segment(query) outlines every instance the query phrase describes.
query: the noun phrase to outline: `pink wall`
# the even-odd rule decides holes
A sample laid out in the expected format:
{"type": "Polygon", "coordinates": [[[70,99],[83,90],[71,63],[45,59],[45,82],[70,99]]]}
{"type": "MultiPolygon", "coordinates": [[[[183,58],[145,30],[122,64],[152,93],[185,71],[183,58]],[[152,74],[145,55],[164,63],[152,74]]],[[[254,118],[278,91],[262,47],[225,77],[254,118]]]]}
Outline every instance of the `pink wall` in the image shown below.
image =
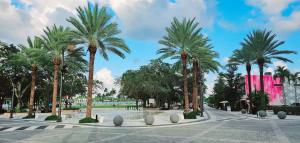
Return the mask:
{"type": "MultiPolygon", "coordinates": [[[[280,80],[278,77],[275,81],[271,75],[264,75],[264,88],[265,92],[269,94],[269,104],[272,105],[278,105],[283,103],[283,96],[282,87],[280,86],[276,86],[273,84],[280,84],[280,80]]],[[[260,90],[260,81],[259,76],[255,75],[252,75],[251,78],[251,83],[252,91],[254,92],[255,90],[258,91],[260,90]]],[[[246,74],[245,79],[246,84],[245,86],[247,96],[249,92],[248,76],[246,74]]]]}

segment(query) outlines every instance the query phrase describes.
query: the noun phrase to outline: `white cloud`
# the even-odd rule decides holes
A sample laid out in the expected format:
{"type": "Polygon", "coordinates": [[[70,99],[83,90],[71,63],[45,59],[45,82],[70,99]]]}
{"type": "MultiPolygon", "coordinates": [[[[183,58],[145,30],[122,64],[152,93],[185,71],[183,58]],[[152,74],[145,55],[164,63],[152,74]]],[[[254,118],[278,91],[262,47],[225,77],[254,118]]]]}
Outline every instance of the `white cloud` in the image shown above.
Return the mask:
{"type": "Polygon", "coordinates": [[[206,96],[207,96],[211,94],[212,94],[214,85],[215,84],[215,80],[216,80],[218,75],[213,73],[208,73],[210,74],[205,74],[206,83],[205,81],[205,83],[207,87],[206,96]]]}
{"type": "Polygon", "coordinates": [[[228,64],[228,63],[230,59],[229,57],[226,57],[222,59],[222,61],[224,64],[228,64]]]}
{"type": "Polygon", "coordinates": [[[288,68],[287,64],[285,62],[281,61],[276,61],[274,62],[273,63],[273,64],[276,69],[279,65],[279,67],[283,67],[288,68]]]}
{"type": "Polygon", "coordinates": [[[213,25],[215,14],[215,0],[177,0],[176,3],[172,2],[169,0],[130,0],[132,1],[124,0],[103,0],[102,3],[112,8],[116,15],[118,20],[121,21],[123,29],[122,29],[125,34],[138,39],[152,39],[161,38],[164,32],[165,27],[169,26],[171,21],[172,21],[173,17],[183,18],[184,17],[191,18],[196,17],[201,27],[209,27],[213,25]]]}
{"type": "MultiPolygon", "coordinates": [[[[115,12],[115,18],[121,25],[123,33],[131,37],[141,39],[161,38],[165,27],[170,25],[171,20],[175,16],[179,18],[185,17],[189,18],[196,17],[202,27],[209,27],[213,25],[215,14],[215,0],[178,0],[174,3],[167,0],[101,0],[100,5],[109,7],[115,12]]],[[[99,2],[99,0],[89,0],[85,1],[75,0],[19,0],[21,7],[13,5],[10,0],[0,0],[0,6],[1,10],[0,17],[0,39],[8,42],[17,43],[24,42],[27,36],[40,35],[43,33],[43,29],[47,26],[51,26],[55,23],[60,25],[67,26],[71,25],[66,20],[69,16],[76,15],[76,8],[79,6],[86,6],[86,1],[96,1],[99,2]]]]}
{"type": "Polygon", "coordinates": [[[61,1],[57,0],[19,0],[21,7],[11,4],[10,0],[1,0],[0,3],[1,12],[0,15],[0,39],[8,42],[15,43],[20,43],[24,42],[27,36],[40,35],[42,34],[43,30],[46,26],[51,26],[55,23],[56,24],[65,26],[69,26],[66,21],[66,18],[76,13],[76,8],[80,5],[84,5],[83,1],[65,0],[61,1]]]}
{"type": "Polygon", "coordinates": [[[274,15],[279,14],[291,3],[297,1],[295,0],[274,0],[276,1],[272,0],[247,0],[247,3],[252,6],[254,6],[260,8],[263,13],[270,15],[274,15]]]}
{"type": "Polygon", "coordinates": [[[300,1],[300,0],[276,0],[276,2],[273,0],[247,0],[246,3],[251,6],[258,8],[262,13],[264,17],[263,16],[263,20],[259,18],[255,20],[248,21],[248,24],[257,26],[264,28],[270,28],[276,32],[284,35],[288,34],[292,32],[299,31],[300,29],[300,12],[299,10],[295,10],[293,9],[289,15],[283,15],[283,11],[289,8],[290,5],[295,3],[299,3],[300,1]],[[256,21],[260,21],[262,23],[260,23],[256,21]]]}
{"type": "Polygon", "coordinates": [[[0,10],[1,8],[0,17],[0,39],[6,41],[10,42],[15,40],[20,41],[20,39],[26,39],[27,34],[33,33],[31,32],[33,31],[29,28],[31,27],[32,28],[33,27],[31,23],[27,20],[30,19],[30,14],[25,11],[26,10],[19,9],[14,6],[10,4],[10,0],[1,0],[0,3],[0,10]],[[28,28],[23,28],[23,27],[27,27],[28,28]]]}
{"type": "MultiPolygon", "coordinates": [[[[94,79],[104,82],[103,83],[104,88],[102,89],[107,88],[109,90],[111,90],[113,88],[117,90],[118,91],[119,91],[119,87],[114,84],[115,80],[112,74],[111,70],[110,70],[107,68],[103,68],[101,69],[95,73],[94,79]]],[[[101,91],[103,90],[99,91],[97,92],[103,92],[101,91]]]]}
{"type": "Polygon", "coordinates": [[[237,26],[235,24],[228,21],[223,20],[219,20],[221,21],[218,21],[218,25],[223,28],[228,30],[233,31],[237,30],[237,26]]]}

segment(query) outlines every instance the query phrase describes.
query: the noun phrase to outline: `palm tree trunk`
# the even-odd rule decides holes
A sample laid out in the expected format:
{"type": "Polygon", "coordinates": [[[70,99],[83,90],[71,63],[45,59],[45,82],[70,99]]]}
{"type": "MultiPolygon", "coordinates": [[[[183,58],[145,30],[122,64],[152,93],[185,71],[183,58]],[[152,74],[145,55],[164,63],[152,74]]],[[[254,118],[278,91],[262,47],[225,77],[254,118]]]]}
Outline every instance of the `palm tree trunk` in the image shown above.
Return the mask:
{"type": "Polygon", "coordinates": [[[60,63],[58,58],[57,58],[55,59],[54,60],[54,72],[53,85],[53,89],[52,104],[52,115],[56,115],[56,108],[57,100],[56,102],[58,90],[58,75],[59,67],[60,63]]]}
{"type": "Polygon", "coordinates": [[[188,90],[188,84],[187,73],[188,75],[187,66],[187,60],[186,62],[187,54],[184,52],[182,52],[181,56],[183,68],[183,72],[184,84],[184,101],[185,101],[184,105],[185,103],[184,108],[184,112],[188,112],[189,110],[189,105],[188,90]]]}
{"type": "Polygon", "coordinates": [[[252,97],[251,96],[252,88],[251,73],[251,65],[252,64],[248,63],[247,62],[246,67],[248,79],[248,91],[249,89],[248,93],[249,92],[248,96],[249,102],[250,106],[249,104],[250,108],[250,113],[252,113],[252,97]]]}
{"type": "Polygon", "coordinates": [[[198,79],[197,81],[198,77],[198,62],[194,61],[193,64],[193,90],[192,97],[193,109],[194,111],[198,110],[197,98],[198,96],[198,79]]]}
{"type": "Polygon", "coordinates": [[[265,110],[265,104],[266,106],[264,95],[264,79],[263,81],[264,71],[263,72],[264,68],[263,70],[264,63],[264,59],[258,59],[257,62],[259,66],[260,76],[260,91],[261,95],[260,99],[261,97],[260,107],[261,109],[259,110],[265,110]]]}
{"type": "Polygon", "coordinates": [[[95,46],[89,45],[89,48],[88,49],[90,53],[89,64],[89,71],[88,88],[87,103],[86,114],[86,118],[91,117],[92,107],[92,101],[93,81],[94,65],[94,63],[96,51],[97,50],[95,46]]]}
{"type": "Polygon", "coordinates": [[[36,65],[32,65],[32,74],[31,89],[29,103],[29,110],[28,115],[29,117],[32,116],[33,108],[34,97],[35,93],[35,89],[36,75],[37,67],[36,65]]]}

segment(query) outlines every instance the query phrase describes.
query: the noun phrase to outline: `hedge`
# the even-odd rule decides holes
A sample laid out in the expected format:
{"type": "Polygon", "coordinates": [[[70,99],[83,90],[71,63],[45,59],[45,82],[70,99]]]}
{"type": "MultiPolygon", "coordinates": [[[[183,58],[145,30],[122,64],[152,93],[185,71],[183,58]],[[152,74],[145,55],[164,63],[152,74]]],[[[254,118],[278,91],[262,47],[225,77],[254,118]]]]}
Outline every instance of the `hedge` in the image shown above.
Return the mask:
{"type": "Polygon", "coordinates": [[[196,111],[191,111],[193,112],[185,112],[183,113],[184,117],[184,119],[196,119],[197,113],[196,111]]]}
{"type": "Polygon", "coordinates": [[[288,115],[300,115],[300,106],[271,106],[272,107],[270,107],[272,111],[273,109],[274,114],[276,114],[280,111],[286,112],[288,115]]]}

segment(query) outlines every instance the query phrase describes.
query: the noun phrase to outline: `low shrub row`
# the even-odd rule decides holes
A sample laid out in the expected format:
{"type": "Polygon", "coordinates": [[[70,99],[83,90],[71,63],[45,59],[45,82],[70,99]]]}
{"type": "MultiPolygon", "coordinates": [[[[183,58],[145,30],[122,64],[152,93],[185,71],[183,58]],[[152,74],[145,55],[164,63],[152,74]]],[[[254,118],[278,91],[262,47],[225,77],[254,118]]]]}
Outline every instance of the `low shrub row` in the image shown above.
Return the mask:
{"type": "Polygon", "coordinates": [[[270,109],[273,110],[274,114],[276,114],[280,111],[282,111],[288,114],[289,115],[300,115],[300,107],[298,106],[271,106],[270,109]]]}
{"type": "Polygon", "coordinates": [[[64,110],[79,110],[81,108],[77,107],[71,107],[67,108],[62,109],[64,110]]]}
{"type": "Polygon", "coordinates": [[[88,118],[84,118],[80,120],[79,119],[79,123],[96,123],[100,122],[96,119],[90,118],[92,117],[86,117],[88,118]]]}
{"type": "Polygon", "coordinates": [[[184,112],[183,115],[184,115],[184,119],[196,119],[197,113],[197,111],[194,111],[190,112],[184,112]]]}
{"type": "Polygon", "coordinates": [[[4,109],[0,109],[0,114],[3,114],[7,112],[8,111],[4,109]]]}
{"type": "Polygon", "coordinates": [[[55,121],[59,119],[60,118],[56,115],[51,115],[45,118],[47,119],[44,120],[49,121],[55,121]]]}

